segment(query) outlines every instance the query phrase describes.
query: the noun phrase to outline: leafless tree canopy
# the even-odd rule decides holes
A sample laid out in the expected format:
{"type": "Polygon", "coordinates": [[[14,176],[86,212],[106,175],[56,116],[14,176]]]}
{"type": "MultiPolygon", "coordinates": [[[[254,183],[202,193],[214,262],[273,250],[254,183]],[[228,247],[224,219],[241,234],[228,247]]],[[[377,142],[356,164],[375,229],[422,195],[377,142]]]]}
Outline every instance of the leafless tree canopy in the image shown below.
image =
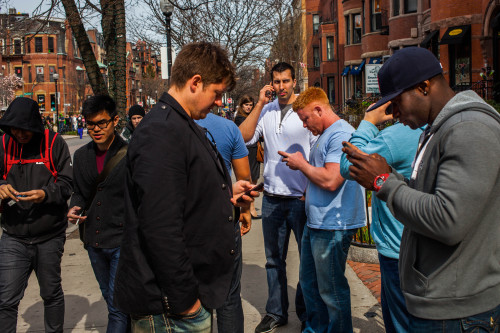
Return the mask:
{"type": "MultiPolygon", "coordinates": [[[[179,48],[188,43],[201,40],[219,43],[228,49],[232,61],[237,69],[250,65],[262,65],[265,58],[269,55],[269,51],[278,32],[278,28],[285,17],[287,10],[291,5],[292,0],[172,0],[171,2],[175,7],[172,17],[172,38],[175,46],[179,48]]],[[[129,17],[129,32],[131,36],[157,45],[165,43],[165,19],[163,14],[160,10],[158,0],[144,0],[148,7],[148,11],[135,17],[129,17]]]]}

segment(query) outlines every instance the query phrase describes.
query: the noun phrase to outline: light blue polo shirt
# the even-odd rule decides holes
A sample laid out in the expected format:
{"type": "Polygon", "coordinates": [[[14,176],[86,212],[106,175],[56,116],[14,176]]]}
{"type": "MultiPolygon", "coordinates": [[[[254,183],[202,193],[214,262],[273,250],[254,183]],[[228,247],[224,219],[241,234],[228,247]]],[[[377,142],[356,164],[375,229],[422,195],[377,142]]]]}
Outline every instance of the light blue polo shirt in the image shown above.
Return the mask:
{"type": "MultiPolygon", "coordinates": [[[[330,191],[323,189],[311,182],[309,182],[306,194],[306,202],[307,226],[314,229],[333,230],[342,230],[353,229],[365,226],[366,222],[365,204],[364,197],[365,196],[364,189],[354,181],[346,180],[336,191],[330,191]]],[[[325,130],[311,149],[309,160],[310,164],[317,167],[322,167],[327,163],[340,163],[342,155],[342,141],[348,141],[355,129],[344,120],[338,120],[325,130]]]]}

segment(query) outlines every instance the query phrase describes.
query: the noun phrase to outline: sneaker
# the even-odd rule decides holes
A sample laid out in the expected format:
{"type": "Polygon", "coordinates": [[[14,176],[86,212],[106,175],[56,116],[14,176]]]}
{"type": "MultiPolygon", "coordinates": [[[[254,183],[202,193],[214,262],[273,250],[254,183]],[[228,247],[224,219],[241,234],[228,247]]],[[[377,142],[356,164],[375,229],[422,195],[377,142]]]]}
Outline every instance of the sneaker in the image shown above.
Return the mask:
{"type": "Polygon", "coordinates": [[[281,322],[268,315],[266,315],[261,321],[255,330],[255,333],[266,333],[271,332],[277,327],[282,326],[286,324],[286,322],[281,322]]]}

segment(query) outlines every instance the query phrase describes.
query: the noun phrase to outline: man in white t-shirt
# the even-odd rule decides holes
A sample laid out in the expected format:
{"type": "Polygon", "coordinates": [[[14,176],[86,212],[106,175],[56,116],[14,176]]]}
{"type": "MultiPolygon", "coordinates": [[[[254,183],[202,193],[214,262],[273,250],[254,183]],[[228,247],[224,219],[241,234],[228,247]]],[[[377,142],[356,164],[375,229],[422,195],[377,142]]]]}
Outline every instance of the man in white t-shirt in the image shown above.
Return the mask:
{"type": "MultiPolygon", "coordinates": [[[[291,107],[296,98],[294,91],[296,83],[293,67],[286,63],[279,63],[272,68],[271,73],[272,82],[261,89],[259,99],[253,111],[239,127],[248,146],[254,143],[262,136],[265,142],[264,163],[264,193],[262,207],[262,222],[266,259],[266,267],[268,286],[268,298],[266,306],[266,315],[255,330],[256,333],[269,332],[275,328],[286,324],[288,319],[288,305],[286,267],[286,257],[290,233],[293,230],[300,252],[302,235],[306,220],[304,196],[308,180],[300,171],[290,169],[282,161],[278,151],[293,153],[299,151],[305,156],[309,156],[311,145],[316,141],[316,137],[303,126],[301,121],[291,107]],[[274,101],[270,101],[274,91],[277,97],[274,101]]],[[[300,320],[305,323],[306,317],[305,306],[301,288],[298,283],[295,300],[296,312],[300,320]]]]}

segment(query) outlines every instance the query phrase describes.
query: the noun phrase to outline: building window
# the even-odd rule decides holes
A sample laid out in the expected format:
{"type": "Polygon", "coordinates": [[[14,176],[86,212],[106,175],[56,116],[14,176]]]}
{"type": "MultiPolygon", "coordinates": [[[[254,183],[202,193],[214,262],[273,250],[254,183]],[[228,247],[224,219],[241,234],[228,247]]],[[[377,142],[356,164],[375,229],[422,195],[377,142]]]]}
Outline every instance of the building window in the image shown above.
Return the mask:
{"type": "Polygon", "coordinates": [[[345,16],[346,28],[345,26],[346,36],[346,45],[350,45],[351,44],[351,40],[350,35],[351,35],[350,30],[351,30],[350,25],[350,16],[345,16]]]}
{"type": "Polygon", "coordinates": [[[31,83],[32,83],[33,79],[32,81],[32,76],[31,67],[28,67],[28,82],[31,83]]]}
{"type": "Polygon", "coordinates": [[[23,79],[23,72],[22,67],[15,67],[15,75],[20,78],[23,79]]]}
{"type": "Polygon", "coordinates": [[[31,38],[26,38],[25,43],[25,44],[27,48],[27,52],[28,54],[31,53],[31,38]]]}
{"type": "Polygon", "coordinates": [[[55,82],[53,76],[55,74],[56,70],[54,66],[49,66],[49,72],[50,82],[55,82]]]}
{"type": "Polygon", "coordinates": [[[320,19],[318,14],[313,14],[313,34],[317,34],[319,30],[320,20],[320,19]]]}
{"type": "Polygon", "coordinates": [[[319,67],[320,65],[320,56],[319,47],[313,47],[313,57],[314,67],[319,67]]]}
{"type": "Polygon", "coordinates": [[[35,37],[35,52],[38,53],[42,53],[43,51],[43,44],[42,37],[35,37]]]}
{"type": "Polygon", "coordinates": [[[50,53],[54,53],[54,37],[48,37],[48,52],[50,53]]]}
{"type": "Polygon", "coordinates": [[[400,0],[394,0],[392,1],[393,9],[393,16],[398,16],[400,13],[400,0]]]}
{"type": "Polygon", "coordinates": [[[381,28],[381,11],[380,0],[372,0],[371,5],[371,31],[379,31],[381,28]]]}
{"type": "Polygon", "coordinates": [[[328,77],[327,82],[327,87],[328,97],[330,104],[334,104],[335,102],[335,84],[334,77],[328,77]]]}
{"type": "Polygon", "coordinates": [[[361,43],[362,29],[361,14],[359,13],[357,14],[353,14],[345,17],[346,21],[346,44],[348,45],[353,44],[357,44],[361,43]]]}
{"type": "Polygon", "coordinates": [[[39,84],[39,82],[44,82],[44,67],[42,66],[36,66],[36,80],[39,84]]]}
{"type": "Polygon", "coordinates": [[[327,60],[332,61],[330,60],[334,60],[334,37],[332,36],[326,38],[326,45],[327,49],[326,50],[327,60]]]}
{"type": "Polygon", "coordinates": [[[404,7],[405,13],[413,13],[417,12],[417,0],[404,0],[404,7]]]}
{"type": "Polygon", "coordinates": [[[354,15],[353,38],[353,44],[357,44],[361,43],[361,35],[362,25],[361,18],[361,14],[356,14],[357,15],[354,15]]]}
{"type": "Polygon", "coordinates": [[[22,46],[21,39],[14,39],[13,42],[14,46],[13,50],[14,52],[12,53],[18,55],[22,54],[22,46]]]}

